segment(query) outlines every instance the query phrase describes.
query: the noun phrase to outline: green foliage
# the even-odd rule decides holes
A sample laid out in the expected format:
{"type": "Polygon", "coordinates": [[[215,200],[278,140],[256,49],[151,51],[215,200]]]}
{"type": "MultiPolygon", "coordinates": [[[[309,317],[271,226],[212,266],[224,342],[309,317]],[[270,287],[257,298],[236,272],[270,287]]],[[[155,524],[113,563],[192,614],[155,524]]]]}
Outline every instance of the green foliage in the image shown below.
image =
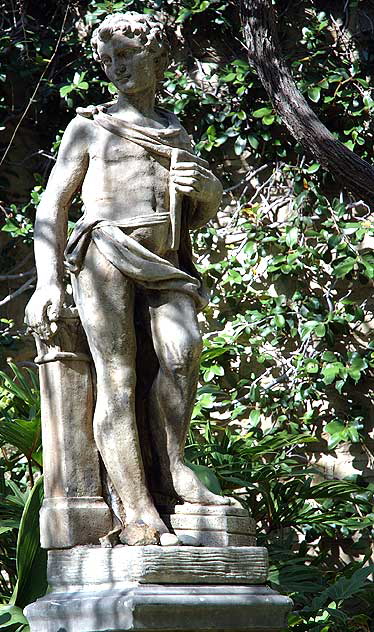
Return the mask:
{"type": "Polygon", "coordinates": [[[0,409],[1,413],[0,430],[0,446],[9,444],[16,448],[18,457],[26,457],[28,462],[34,462],[41,465],[41,431],[40,408],[40,399],[38,381],[35,372],[30,369],[20,370],[17,366],[10,364],[13,375],[13,380],[6,372],[0,371],[0,409]]]}
{"type": "Polygon", "coordinates": [[[43,494],[43,479],[39,476],[41,463],[40,408],[38,382],[34,371],[27,369],[22,370],[15,365],[10,365],[13,376],[0,371],[0,446],[2,450],[0,461],[0,599],[0,629],[21,632],[28,631],[28,624],[21,611],[25,606],[44,594],[47,587],[46,576],[46,552],[41,550],[39,540],[39,515],[43,494]]]}
{"type": "MultiPolygon", "coordinates": [[[[23,202],[9,194],[15,165],[10,160],[2,178],[5,236],[16,245],[31,242],[33,217],[65,127],[78,105],[110,101],[114,91],[92,59],[89,35],[106,14],[131,9],[151,13],[161,10],[170,26],[171,61],[158,102],[177,113],[194,139],[196,151],[210,160],[223,180],[230,216],[227,222],[213,222],[194,238],[194,247],[212,297],[206,316],[200,383],[186,455],[190,466],[217,493],[233,494],[249,507],[259,527],[259,543],[268,546],[272,563],[270,577],[273,587],[292,596],[296,604],[287,629],[294,632],[368,632],[373,612],[368,549],[373,527],[373,484],[357,475],[349,480],[324,480],[320,466],[311,465],[313,450],[334,456],[342,444],[364,449],[370,413],[374,359],[366,309],[374,274],[374,259],[370,245],[374,227],[368,208],[342,195],[336,182],[312,159],[306,161],[301,149],[283,127],[246,56],[234,3],[217,0],[87,1],[70,10],[57,56],[40,86],[22,129],[38,124],[44,155],[30,158],[31,198],[23,202]],[[345,564],[332,554],[336,547],[349,548],[355,561],[345,564]],[[241,164],[242,172],[232,174],[229,166],[241,164]]],[[[300,90],[335,136],[365,159],[372,159],[374,102],[370,82],[372,47],[358,20],[353,36],[346,26],[357,10],[356,2],[342,3],[340,21],[318,2],[279,3],[281,39],[300,90]]],[[[3,450],[0,460],[0,560],[9,579],[0,573],[2,600],[8,604],[17,582],[16,539],[32,479],[41,472],[40,419],[37,385],[32,375],[16,370],[0,376],[0,444],[3,450]]],[[[32,91],[17,91],[17,83],[34,87],[52,56],[63,21],[65,6],[41,1],[37,8],[28,6],[16,16],[5,10],[0,49],[4,56],[4,86],[12,85],[0,98],[0,112],[22,112],[32,91]]],[[[0,612],[0,624],[24,626],[21,611],[7,605],[0,612]]],[[[8,350],[17,342],[8,321],[3,320],[2,346],[8,350]]],[[[38,554],[31,544],[31,553],[24,554],[25,573],[38,570],[38,554]]],[[[21,606],[33,597],[21,572],[18,583],[21,606]]],[[[28,507],[33,512],[41,498],[38,486],[28,507]]],[[[74,202],[72,220],[80,211],[79,200],[74,202]]]]}
{"type": "Polygon", "coordinates": [[[27,499],[22,516],[19,528],[17,544],[17,583],[11,599],[9,603],[23,607],[44,595],[47,588],[46,568],[47,558],[47,552],[41,549],[40,545],[39,530],[39,513],[43,498],[43,480],[41,476],[35,484],[27,499]]]}

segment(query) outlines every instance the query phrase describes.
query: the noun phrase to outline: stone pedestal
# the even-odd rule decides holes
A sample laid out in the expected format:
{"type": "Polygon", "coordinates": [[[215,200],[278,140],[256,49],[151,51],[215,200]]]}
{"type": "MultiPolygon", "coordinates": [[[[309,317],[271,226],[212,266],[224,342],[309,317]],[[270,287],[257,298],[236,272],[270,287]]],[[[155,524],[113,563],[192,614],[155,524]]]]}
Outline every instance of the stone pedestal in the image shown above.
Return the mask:
{"type": "Polygon", "coordinates": [[[48,552],[48,577],[52,592],[26,608],[25,614],[29,620],[32,632],[120,632],[141,630],[145,632],[161,631],[166,632],[280,632],[286,625],[287,615],[293,605],[289,598],[281,596],[264,585],[267,572],[267,550],[260,547],[161,547],[157,546],[139,547],[117,546],[111,550],[97,547],[75,547],[74,549],[48,552]]]}

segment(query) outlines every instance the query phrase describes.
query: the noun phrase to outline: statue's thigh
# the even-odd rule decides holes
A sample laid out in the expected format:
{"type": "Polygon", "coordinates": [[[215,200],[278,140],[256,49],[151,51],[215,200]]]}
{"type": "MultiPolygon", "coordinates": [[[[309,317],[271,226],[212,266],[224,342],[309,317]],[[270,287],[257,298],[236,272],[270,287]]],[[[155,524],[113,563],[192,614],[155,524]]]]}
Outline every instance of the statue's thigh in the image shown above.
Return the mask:
{"type": "Polygon", "coordinates": [[[149,300],[149,309],[153,342],[156,353],[161,364],[172,365],[184,364],[199,359],[201,351],[202,341],[197,316],[195,301],[189,296],[180,292],[163,291],[158,293],[150,293],[149,300]]]}
{"type": "Polygon", "coordinates": [[[92,241],[87,251],[83,267],[78,276],[72,276],[73,295],[79,314],[94,360],[101,356],[107,356],[109,361],[117,361],[124,357],[131,359],[135,358],[136,348],[134,325],[134,288],[133,283],[124,277],[101,253],[92,241]]]}

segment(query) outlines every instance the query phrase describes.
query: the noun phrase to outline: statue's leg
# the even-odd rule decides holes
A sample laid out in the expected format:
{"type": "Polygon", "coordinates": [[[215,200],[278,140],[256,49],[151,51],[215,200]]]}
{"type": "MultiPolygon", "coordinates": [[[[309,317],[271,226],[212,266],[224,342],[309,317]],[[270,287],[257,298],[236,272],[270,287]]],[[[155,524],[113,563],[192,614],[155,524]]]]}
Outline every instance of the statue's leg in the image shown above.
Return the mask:
{"type": "Polygon", "coordinates": [[[203,485],[192,471],[183,462],[184,447],[196,394],[202,342],[197,319],[195,303],[192,298],[179,292],[149,292],[149,306],[153,343],[160,367],[152,387],[150,399],[150,422],[160,470],[161,492],[170,493],[170,482],[176,495],[186,502],[205,504],[229,504],[229,499],[212,493],[203,485]]]}
{"type": "Polygon", "coordinates": [[[134,287],[100,252],[92,242],[86,254],[84,266],[78,276],[73,279],[74,297],[87,338],[97,374],[97,397],[94,415],[94,432],[95,440],[110,478],[123,503],[127,523],[140,520],[162,532],[168,532],[156,509],[146,484],[135,414],[135,396],[136,374],[135,367],[136,345],[134,325],[134,287]]]}

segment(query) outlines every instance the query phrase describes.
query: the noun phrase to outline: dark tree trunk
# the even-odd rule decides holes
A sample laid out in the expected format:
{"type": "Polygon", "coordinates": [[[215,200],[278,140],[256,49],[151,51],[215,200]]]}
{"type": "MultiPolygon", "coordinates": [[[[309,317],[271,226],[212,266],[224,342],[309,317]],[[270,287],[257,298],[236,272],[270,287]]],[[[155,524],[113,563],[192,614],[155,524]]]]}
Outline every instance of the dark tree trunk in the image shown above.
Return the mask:
{"type": "Polygon", "coordinates": [[[248,51],[249,62],[254,66],[276,110],[295,139],[314,155],[319,162],[347,189],[356,197],[365,201],[370,207],[374,203],[374,168],[334,138],[330,131],[324,126],[297,88],[291,74],[282,57],[275,22],[275,15],[271,0],[240,0],[240,5],[242,25],[248,51]]]}

